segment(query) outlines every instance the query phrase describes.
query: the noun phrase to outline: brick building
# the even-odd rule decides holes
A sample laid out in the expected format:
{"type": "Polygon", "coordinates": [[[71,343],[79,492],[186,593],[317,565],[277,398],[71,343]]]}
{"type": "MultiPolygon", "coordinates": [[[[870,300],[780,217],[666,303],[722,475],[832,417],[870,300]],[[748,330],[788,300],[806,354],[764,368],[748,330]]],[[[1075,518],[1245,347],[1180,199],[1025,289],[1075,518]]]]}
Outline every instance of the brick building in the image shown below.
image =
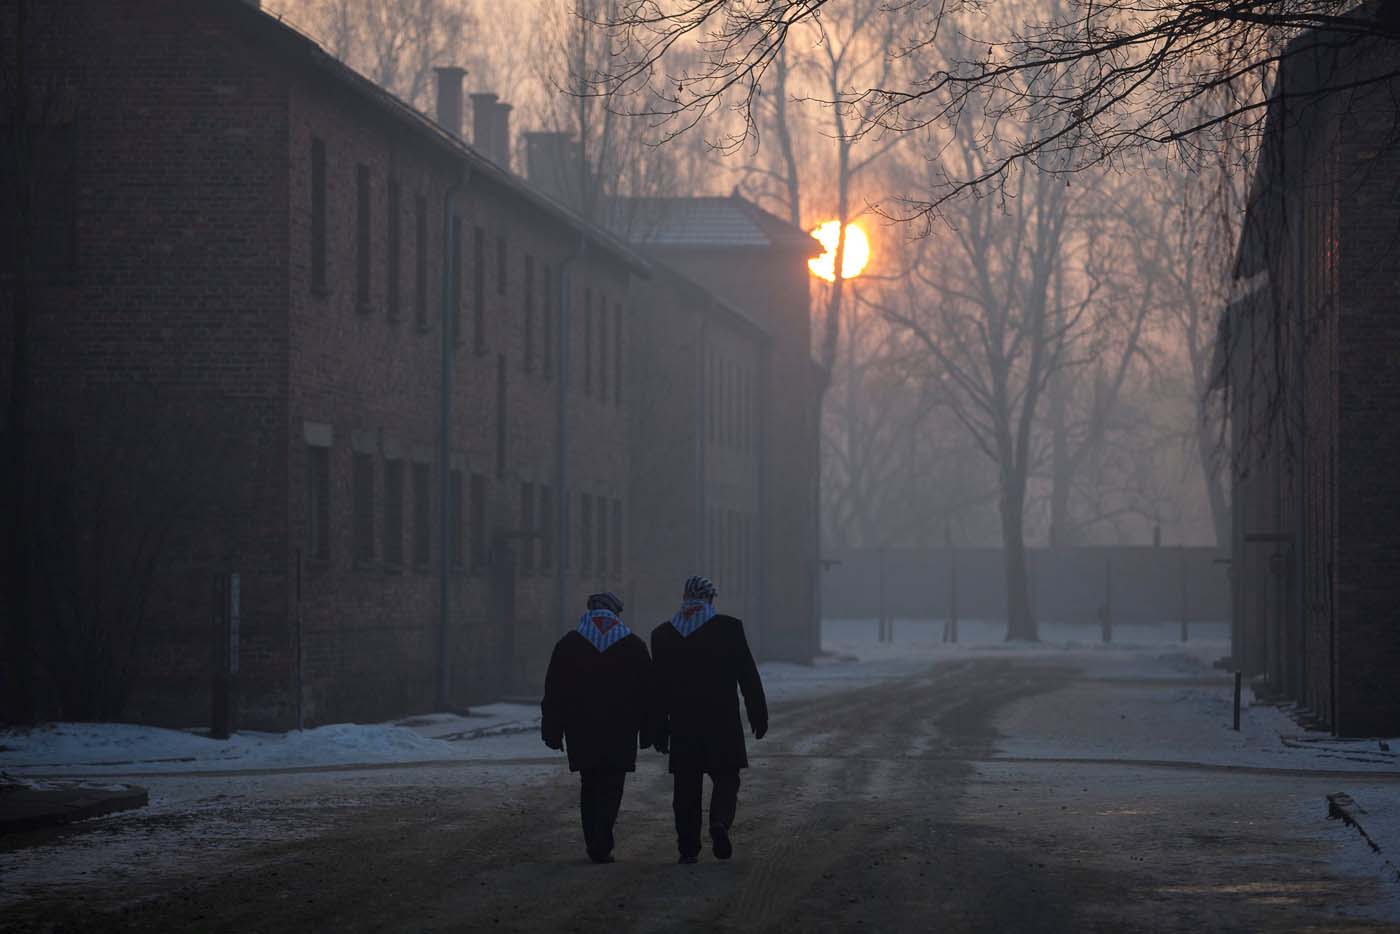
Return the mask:
{"type": "Polygon", "coordinates": [[[1366,35],[1375,5],[1353,12],[1361,28],[1308,34],[1295,41],[1284,57],[1237,258],[1234,298],[1223,319],[1217,353],[1230,416],[1234,485],[1233,598],[1235,661],[1250,675],[1263,676],[1275,692],[1293,698],[1341,736],[1395,735],[1400,724],[1400,479],[1388,461],[1400,448],[1400,389],[1394,361],[1400,346],[1400,263],[1400,147],[1397,143],[1400,49],[1392,39],[1366,35]]]}
{"type": "MultiPolygon", "coordinates": [[[[42,6],[30,25],[35,167],[26,436],[36,437],[33,489],[58,505],[41,513],[55,553],[35,562],[38,593],[72,585],[80,598],[44,602],[25,635],[9,619],[0,631],[5,681],[34,664],[40,716],[72,710],[73,682],[113,681],[123,718],[175,725],[207,723],[215,674],[237,671],[236,721],[248,728],[394,716],[536,689],[552,643],[593,589],[617,589],[646,617],[669,615],[681,578],[697,571],[718,577],[730,606],[754,618],[754,640],[766,657],[806,660],[815,650],[817,416],[807,322],[807,236],[736,198],[712,201],[762,235],[760,241],[633,243],[590,223],[509,171],[510,107],[491,94],[471,94],[472,144],[462,141],[462,71],[440,69],[436,120],[429,120],[332,58],[311,40],[243,0],[153,0],[134,12],[94,0],[66,0],[42,6]],[[671,353],[690,360],[696,383],[674,390],[671,353]],[[142,611],[113,622],[112,600],[142,611]]],[[[9,412],[14,330],[0,319],[0,401],[9,412]]],[[[0,43],[13,40],[14,19],[0,9],[0,43]]]]}
{"type": "Polygon", "coordinates": [[[808,259],[822,250],[811,236],[735,194],[727,197],[625,199],[612,204],[610,226],[650,258],[658,275],[637,288],[637,300],[648,312],[637,316],[637,361],[632,370],[632,518],[628,533],[636,566],[651,572],[633,588],[639,612],[662,620],[675,610],[680,582],[691,573],[705,573],[716,580],[724,607],[746,619],[760,658],[806,661],[817,653],[819,374],[811,355],[808,259]]]}
{"type": "MultiPolygon", "coordinates": [[[[493,697],[535,683],[561,621],[591,588],[619,586],[626,575],[627,409],[620,393],[627,351],[622,312],[632,277],[647,274],[645,261],[620,241],[527,186],[503,166],[508,110],[491,98],[475,100],[477,122],[497,132],[484,154],[460,140],[461,71],[442,73],[439,121],[431,122],[325,54],[316,44],[246,2],[146,2],[137,15],[123,5],[73,0],[44,6],[31,24],[31,87],[57,100],[44,135],[63,172],[35,184],[44,203],[36,233],[55,236],[31,299],[29,426],[59,425],[70,449],[114,444],[100,423],[177,425],[203,508],[174,531],[153,579],[124,716],[156,723],[206,723],[212,666],[223,663],[211,614],[211,578],[239,574],[237,666],[245,727],[294,724],[299,701],[309,722],[380,717],[493,697]]],[[[190,481],[172,461],[152,483],[183,491],[190,481]]],[[[15,22],[0,12],[0,33],[9,48],[15,22]]],[[[30,635],[42,647],[58,637],[48,628],[30,635]]]]}

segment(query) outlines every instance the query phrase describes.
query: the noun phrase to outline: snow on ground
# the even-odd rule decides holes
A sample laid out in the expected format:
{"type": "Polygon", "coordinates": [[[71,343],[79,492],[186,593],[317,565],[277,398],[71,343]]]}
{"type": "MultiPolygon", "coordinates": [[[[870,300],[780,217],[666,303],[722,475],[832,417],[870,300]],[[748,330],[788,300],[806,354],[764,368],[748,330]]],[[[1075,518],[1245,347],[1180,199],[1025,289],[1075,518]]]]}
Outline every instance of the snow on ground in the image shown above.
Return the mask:
{"type": "MultiPolygon", "coordinates": [[[[760,669],[771,702],[794,701],[919,674],[933,662],[985,658],[1027,659],[1080,670],[1086,676],[1052,695],[1009,705],[999,716],[1003,755],[1027,758],[1061,757],[1188,761],[1207,764],[1381,772],[1400,770],[1399,753],[1381,751],[1376,743],[1354,743],[1304,731],[1275,706],[1251,704],[1247,689],[1240,733],[1230,730],[1231,680],[1209,664],[1228,652],[1227,629],[1222,624],[1193,624],[1191,641],[1181,644],[1177,626],[1116,626],[1114,643],[1102,644],[1097,625],[1042,623],[1040,643],[1007,643],[1002,623],[962,620],[957,644],[942,642],[942,621],[896,619],[893,642],[878,642],[875,620],[829,620],[823,627],[823,655],[812,665],[765,663],[760,669]],[[1037,715],[1047,702],[1060,714],[1049,720],[1037,715]]],[[[543,763],[563,755],[546,749],[538,737],[539,709],[533,704],[496,703],[473,708],[469,715],[432,714],[379,724],[335,724],[286,733],[239,732],[227,740],[213,740],[199,731],[171,730],[125,724],[55,723],[28,730],[0,731],[0,769],[16,775],[104,775],[206,772],[527,759],[543,763]]]]}

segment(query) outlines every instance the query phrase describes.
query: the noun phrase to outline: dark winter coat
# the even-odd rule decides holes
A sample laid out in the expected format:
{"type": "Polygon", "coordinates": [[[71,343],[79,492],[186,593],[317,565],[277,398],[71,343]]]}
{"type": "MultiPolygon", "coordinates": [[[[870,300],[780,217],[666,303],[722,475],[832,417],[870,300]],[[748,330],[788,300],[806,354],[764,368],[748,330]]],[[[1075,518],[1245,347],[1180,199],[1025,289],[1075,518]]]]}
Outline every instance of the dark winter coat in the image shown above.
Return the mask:
{"type": "Polygon", "coordinates": [[[729,615],[717,614],[688,637],[684,637],[667,621],[651,632],[653,670],[656,686],[654,698],[654,740],[660,749],[670,740],[670,771],[720,771],[744,768],[748,766],[743,726],[740,719],[738,693],[742,693],[749,723],[758,736],[767,731],[768,714],[763,687],[740,620],[729,615]]]}
{"type": "Polygon", "coordinates": [[[562,636],[554,649],[546,675],[541,724],[542,739],[553,747],[563,741],[571,771],[594,769],[614,771],[634,771],[639,743],[644,748],[651,744],[647,719],[651,681],[651,663],[645,643],[635,635],[628,635],[601,653],[577,631],[562,636]]]}

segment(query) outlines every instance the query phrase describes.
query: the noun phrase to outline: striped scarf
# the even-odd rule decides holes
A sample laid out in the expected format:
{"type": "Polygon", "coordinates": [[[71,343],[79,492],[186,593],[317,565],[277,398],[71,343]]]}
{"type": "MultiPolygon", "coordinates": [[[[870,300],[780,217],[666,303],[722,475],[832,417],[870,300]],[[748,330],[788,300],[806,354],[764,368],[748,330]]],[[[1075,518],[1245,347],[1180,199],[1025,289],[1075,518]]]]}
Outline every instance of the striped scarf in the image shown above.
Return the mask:
{"type": "Polygon", "coordinates": [[[688,637],[696,631],[717,614],[711,603],[705,600],[685,600],[671,620],[672,625],[682,637],[688,637]]]}
{"type": "Polygon", "coordinates": [[[606,609],[595,609],[587,612],[581,617],[577,630],[586,639],[601,653],[632,633],[615,613],[606,609]]]}

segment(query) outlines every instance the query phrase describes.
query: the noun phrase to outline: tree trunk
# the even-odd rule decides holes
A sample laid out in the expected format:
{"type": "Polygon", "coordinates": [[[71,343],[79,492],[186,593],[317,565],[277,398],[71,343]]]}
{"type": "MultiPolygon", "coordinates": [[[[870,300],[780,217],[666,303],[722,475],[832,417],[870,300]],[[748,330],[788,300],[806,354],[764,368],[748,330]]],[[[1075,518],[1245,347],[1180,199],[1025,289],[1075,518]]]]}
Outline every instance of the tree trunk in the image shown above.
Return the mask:
{"type": "Polygon", "coordinates": [[[35,715],[33,689],[32,606],[28,540],[33,528],[32,498],[27,490],[30,475],[28,422],[29,316],[28,276],[30,260],[32,208],[28,166],[30,152],[29,139],[28,93],[25,52],[28,3],[20,0],[16,6],[14,62],[15,73],[14,100],[9,138],[0,144],[13,146],[17,209],[13,217],[0,222],[14,224],[14,276],[11,285],[11,311],[13,335],[9,418],[7,427],[9,456],[7,492],[11,501],[7,559],[10,662],[13,667],[12,686],[0,719],[31,723],[35,715]]]}
{"type": "Polygon", "coordinates": [[[1214,436],[1210,426],[1204,419],[1199,419],[1197,430],[1198,459],[1202,470],[1213,522],[1217,548],[1228,548],[1231,540],[1232,517],[1220,464],[1216,454],[1216,447],[1220,440],[1214,436]]]}
{"type": "Polygon", "coordinates": [[[1014,489],[1017,484],[1012,480],[1012,489],[1004,491],[1000,505],[1005,573],[1007,608],[1007,641],[1038,641],[1038,632],[1030,604],[1026,552],[1023,538],[1024,488],[1014,489]]]}
{"type": "Polygon", "coordinates": [[[1068,404],[1067,394],[1062,374],[1055,374],[1050,383],[1052,447],[1051,473],[1050,522],[1049,537],[1051,547],[1063,547],[1072,545],[1074,536],[1069,513],[1070,491],[1073,475],[1066,424],[1068,404]]]}

